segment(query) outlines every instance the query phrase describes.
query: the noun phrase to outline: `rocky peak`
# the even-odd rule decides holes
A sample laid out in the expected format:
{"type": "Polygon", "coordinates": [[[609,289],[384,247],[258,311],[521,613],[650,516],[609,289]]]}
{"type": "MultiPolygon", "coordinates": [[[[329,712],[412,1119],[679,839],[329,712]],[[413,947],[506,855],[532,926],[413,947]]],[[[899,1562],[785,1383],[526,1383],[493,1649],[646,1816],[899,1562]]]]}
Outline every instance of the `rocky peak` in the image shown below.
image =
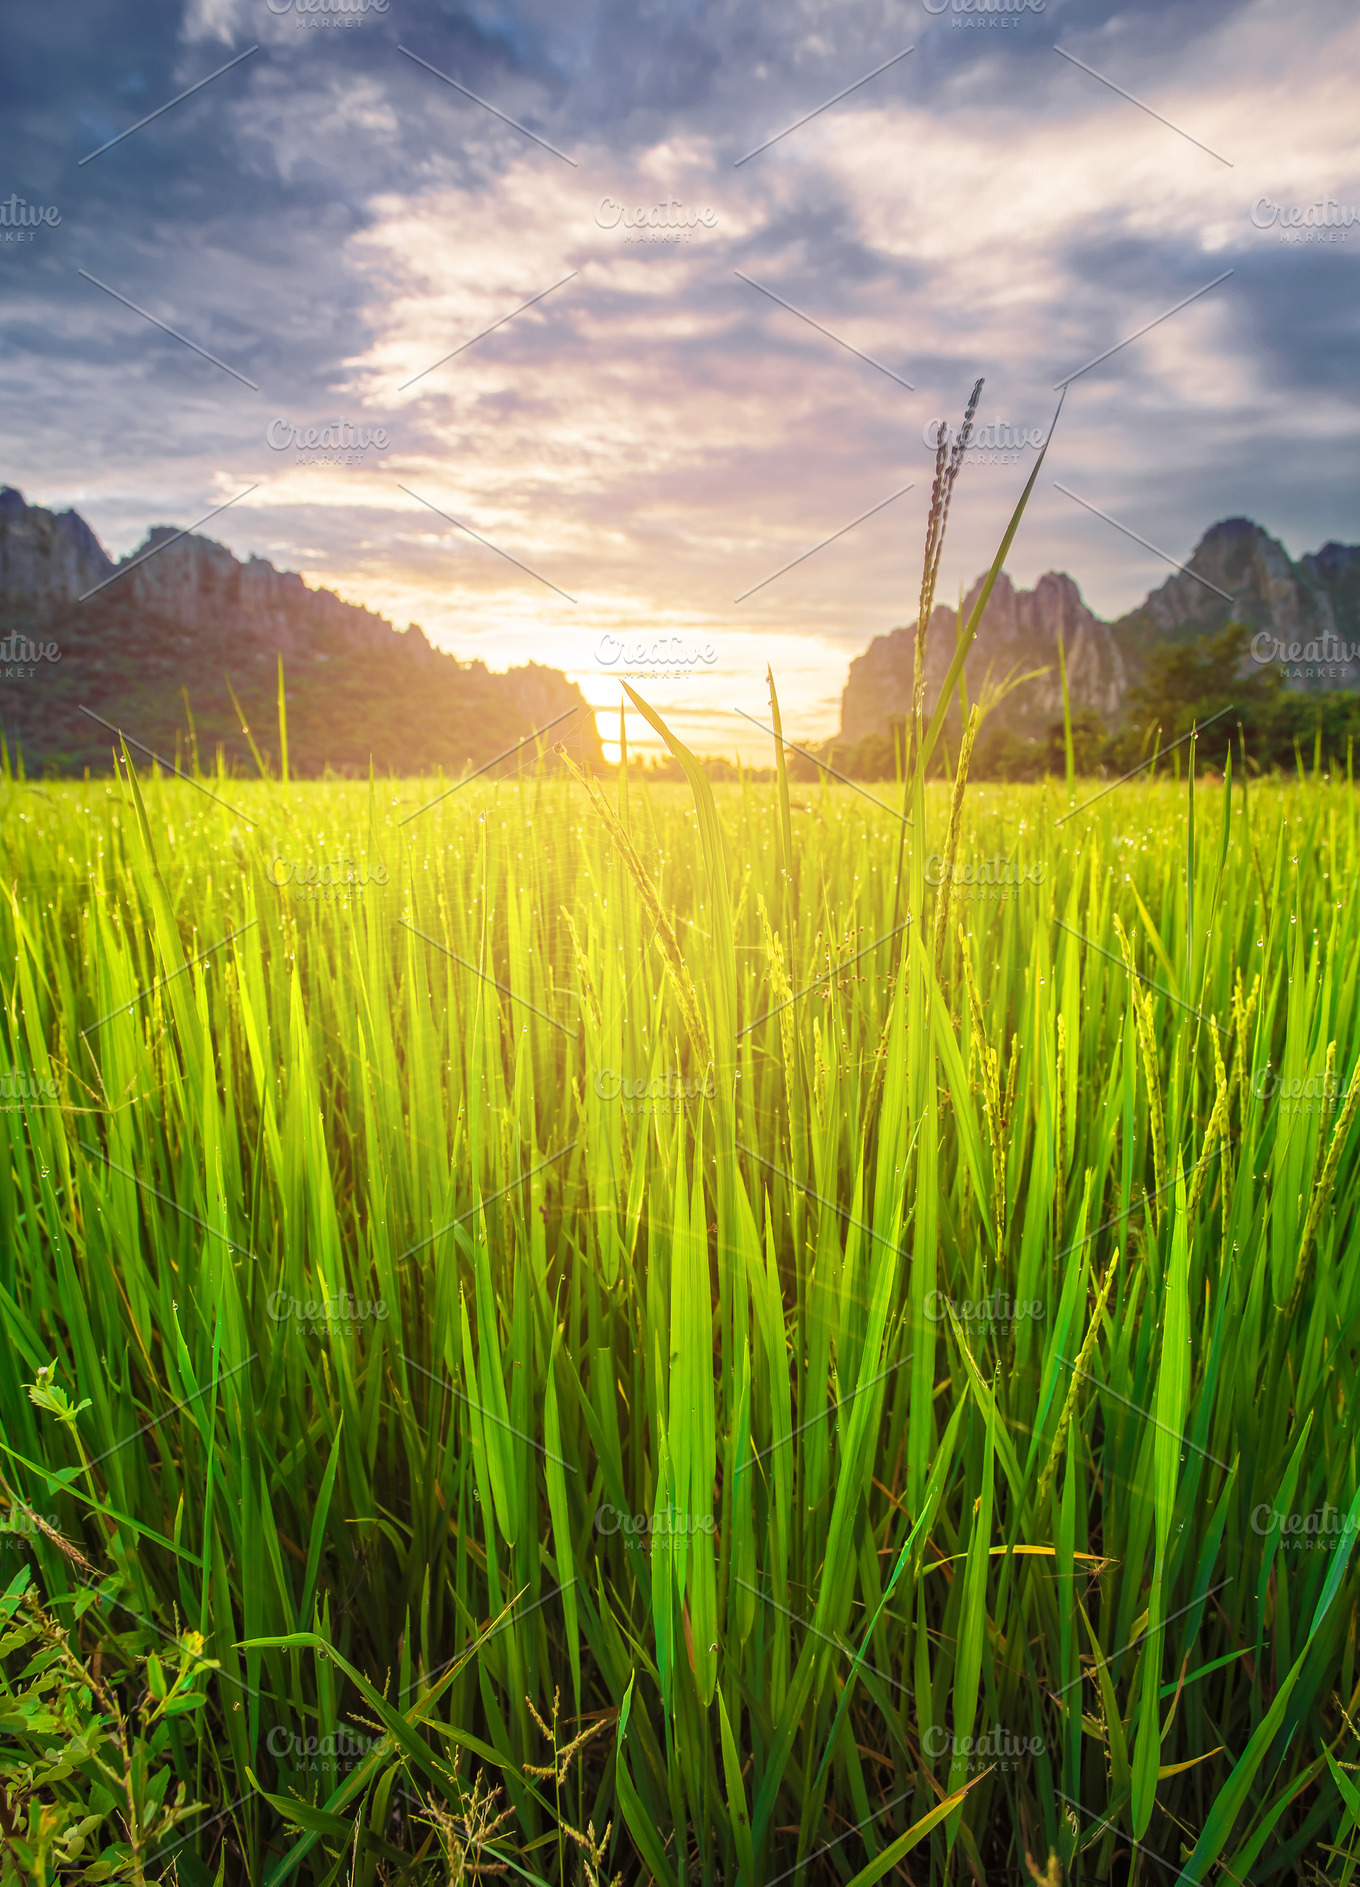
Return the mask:
{"type": "MultiPolygon", "coordinates": [[[[1017,671],[1047,670],[1022,685],[1006,698],[1006,720],[1015,729],[1037,733],[1061,712],[1062,696],[1058,660],[1058,638],[1061,633],[1073,709],[1093,708],[1106,717],[1117,711],[1127,682],[1124,665],[1108,629],[1086,606],[1074,581],[1065,573],[1047,572],[1030,591],[1018,589],[1003,571],[994,585],[964,667],[969,698],[976,699],[988,682],[997,686],[1017,671]]],[[[842,704],[842,738],[853,739],[882,731],[909,712],[916,629],[914,625],[875,639],[863,656],[852,661],[842,704]]],[[[935,705],[957,647],[958,617],[954,609],[941,605],[933,611],[926,638],[926,694],[928,711],[935,705]]],[[[964,600],[964,621],[972,614],[986,579],[979,577],[964,600]]]]}
{"type": "Polygon", "coordinates": [[[28,506],[19,490],[7,486],[0,490],[0,599],[9,609],[44,610],[76,599],[109,576],[115,567],[84,520],[73,509],[55,513],[38,506],[28,506]]]}
{"type": "MultiPolygon", "coordinates": [[[[17,489],[0,489],[0,629],[51,639],[61,650],[59,665],[37,686],[9,691],[0,703],[0,728],[32,765],[60,772],[108,765],[108,742],[80,708],[88,706],[168,754],[185,734],[185,695],[190,701],[203,753],[219,745],[240,762],[240,718],[227,678],[251,721],[268,726],[277,714],[277,658],[285,667],[291,759],[298,772],[388,770],[407,773],[489,759],[565,709],[586,709],[579,689],[558,670],[533,663],[501,674],[436,650],[416,624],[400,633],[385,619],[254,555],[242,562],[226,546],[205,537],[156,526],[137,549],[115,566],[79,515],[28,506],[17,489]]],[[[593,716],[583,711],[563,734],[594,766],[604,759],[593,716]]]]}
{"type": "Polygon", "coordinates": [[[390,624],[375,613],[343,601],[331,591],[310,588],[297,573],[279,571],[268,560],[253,556],[242,563],[224,546],[203,536],[181,536],[167,527],[155,527],[143,545],[121,564],[129,573],[118,584],[134,607],[171,616],[182,629],[211,637],[228,631],[232,642],[251,642],[289,656],[307,643],[323,627],[354,647],[379,646],[392,633],[390,624]]]}
{"type": "Polygon", "coordinates": [[[1179,640],[1216,632],[1231,618],[1253,627],[1272,627],[1283,639],[1306,638],[1336,628],[1327,591],[1300,579],[1283,546],[1260,526],[1245,518],[1232,518],[1212,526],[1201,539],[1189,561],[1187,572],[1177,572],[1147,597],[1140,613],[1161,633],[1179,640]]]}
{"type": "MultiPolygon", "coordinates": [[[[1294,563],[1280,542],[1250,519],[1236,516],[1216,523],[1203,534],[1184,571],[1177,571],[1115,624],[1094,618],[1069,575],[1049,571],[1029,591],[1017,590],[1003,572],[993,590],[965,667],[969,697],[976,700],[989,669],[993,683],[1015,670],[1048,669],[1006,698],[1003,721],[1012,731],[1037,737],[1062,714],[1056,639],[1062,634],[1072,710],[1094,709],[1108,725],[1119,719],[1128,689],[1140,676],[1149,651],[1161,642],[1191,642],[1216,633],[1232,620],[1270,631],[1283,643],[1320,644],[1326,634],[1360,642],[1360,547],[1331,542],[1294,563]]],[[[852,663],[842,703],[842,739],[881,734],[909,713],[915,626],[877,638],[852,663]]],[[[927,701],[934,703],[953,656],[957,635],[956,612],[942,605],[934,611],[927,635],[927,701]]],[[[1290,677],[1290,685],[1323,690],[1330,684],[1320,668],[1316,676],[1290,677]]],[[[964,602],[965,620],[983,588],[980,577],[964,602]]]]}

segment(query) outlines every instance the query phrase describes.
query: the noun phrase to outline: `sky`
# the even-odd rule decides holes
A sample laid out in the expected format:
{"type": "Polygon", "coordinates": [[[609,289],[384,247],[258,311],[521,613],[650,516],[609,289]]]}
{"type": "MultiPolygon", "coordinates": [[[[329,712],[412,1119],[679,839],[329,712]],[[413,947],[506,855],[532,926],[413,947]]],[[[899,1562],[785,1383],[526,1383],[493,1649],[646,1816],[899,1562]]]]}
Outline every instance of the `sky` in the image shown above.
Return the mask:
{"type": "Polygon", "coordinates": [[[1330,539],[1357,542],[1357,348],[1360,181],[1360,16],[1350,1],[998,0],[780,0],[487,4],[421,0],[78,0],[64,8],[10,10],[0,84],[0,476],[33,503],[79,510],[115,557],[136,550],[152,526],[199,527],[241,557],[257,554],[498,670],[534,659],[566,670],[616,737],[621,670],[693,746],[767,760],[768,663],[791,739],[833,734],[849,663],[873,638],[914,619],[937,421],[957,425],[975,379],[985,378],[978,417],[1004,444],[973,451],[956,492],[937,594],[950,601],[988,566],[1068,384],[1050,449],[1006,566],[1018,585],[1066,569],[1098,616],[1117,617],[1162,582],[1217,519],[1249,515],[1298,556],[1330,539]]]}

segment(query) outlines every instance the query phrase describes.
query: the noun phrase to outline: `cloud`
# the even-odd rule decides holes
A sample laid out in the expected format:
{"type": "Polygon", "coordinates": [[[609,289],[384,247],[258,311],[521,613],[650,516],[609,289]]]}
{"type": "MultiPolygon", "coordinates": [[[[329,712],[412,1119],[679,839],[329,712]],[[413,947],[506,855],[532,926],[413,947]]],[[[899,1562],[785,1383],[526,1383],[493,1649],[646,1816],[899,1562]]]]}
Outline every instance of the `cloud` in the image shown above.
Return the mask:
{"type": "MultiPolygon", "coordinates": [[[[35,10],[17,17],[0,129],[3,190],[60,206],[61,225],[1,260],[8,478],[41,502],[80,507],[115,552],[132,548],[152,522],[183,526],[258,478],[261,488],[215,526],[237,552],[266,555],[499,666],[535,655],[596,682],[598,636],[641,626],[722,639],[722,683],[667,684],[692,725],[725,726],[735,699],[762,713],[764,660],[777,645],[798,732],[829,732],[844,665],[873,635],[912,617],[931,465],[920,431],[931,417],[957,418],[975,376],[986,375],[981,418],[1047,428],[1060,379],[1229,268],[1229,280],[1077,380],[1010,566],[1018,582],[1068,567],[1097,611],[1116,614],[1165,577],[1165,565],[1053,490],[1051,474],[1179,559],[1217,516],[1254,515],[1295,551],[1354,536],[1356,294],[1360,242],[1293,248],[1250,224],[1252,201],[1360,203],[1360,147],[1351,94],[1360,27],[1342,5],[1061,3],[984,30],[914,4],[420,5],[404,0],[327,29],[281,0],[108,1],[74,46],[35,10]],[[341,466],[304,464],[266,442],[273,419],[384,426],[391,446],[341,466]],[[79,159],[254,43],[260,50],[89,164],[79,159]],[[258,395],[82,278],[82,267],[259,385],[258,395]],[[913,480],[915,488],[738,606],[735,597],[913,480]],[[574,606],[401,491],[404,484],[580,599],[574,606]],[[1053,51],[1054,41],[1233,162],[1230,168],[1053,51]],[[575,160],[568,163],[402,55],[403,45],[575,160]],[[432,372],[434,362],[573,270],[572,280],[432,372]],[[659,221],[635,232],[596,213],[604,198],[659,221]],[[914,42],[915,50],[825,111],[815,108],[914,42]],[[915,385],[910,392],[809,324],[813,321],[915,385]],[[809,112],[809,120],[744,165],[742,155],[809,112]],[[737,279],[737,269],[784,297],[807,321],[737,279]],[[672,242],[664,220],[711,211],[672,242]]],[[[1030,466],[971,463],[952,518],[941,595],[985,568],[1030,466]]]]}

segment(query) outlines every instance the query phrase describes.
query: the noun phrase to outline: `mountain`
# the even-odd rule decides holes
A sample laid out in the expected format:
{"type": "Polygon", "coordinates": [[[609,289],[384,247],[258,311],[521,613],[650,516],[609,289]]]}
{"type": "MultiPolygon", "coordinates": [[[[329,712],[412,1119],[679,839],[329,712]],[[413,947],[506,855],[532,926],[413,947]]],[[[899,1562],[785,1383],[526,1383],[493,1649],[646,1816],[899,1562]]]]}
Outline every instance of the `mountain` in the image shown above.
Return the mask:
{"type": "Polygon", "coordinates": [[[1300,561],[1300,568],[1310,580],[1324,589],[1331,603],[1338,635],[1349,642],[1360,640],[1360,546],[1348,546],[1329,541],[1319,552],[1305,555],[1300,561]]]}
{"type": "MultiPolygon", "coordinates": [[[[1092,707],[1108,718],[1117,713],[1127,684],[1126,668],[1107,625],[1094,618],[1069,575],[1047,572],[1032,591],[1017,590],[1003,571],[996,581],[964,668],[970,701],[978,697],[988,678],[996,686],[1009,675],[1047,668],[1048,672],[1023,684],[1006,698],[1005,718],[1014,731],[1038,735],[1063,709],[1057,661],[1057,633],[1062,632],[1072,706],[1092,707]]],[[[910,707],[916,625],[875,639],[863,656],[853,659],[842,701],[841,736],[848,740],[885,732],[890,721],[907,717],[910,707]]],[[[927,629],[925,666],[927,704],[932,710],[957,647],[958,621],[954,609],[938,604],[927,629]]],[[[964,621],[969,619],[986,579],[978,578],[963,601],[964,621]]]]}
{"type": "MultiPolygon", "coordinates": [[[[1316,691],[1360,685],[1360,659],[1337,658],[1335,641],[1360,643],[1360,547],[1330,543],[1294,563],[1277,540],[1249,519],[1233,518],[1214,525],[1203,535],[1187,565],[1116,622],[1102,623],[1086,606],[1074,581],[1065,574],[1047,572],[1031,591],[1017,590],[1003,571],[994,587],[964,668],[969,700],[978,698],[988,673],[995,684],[1011,673],[1048,670],[1008,695],[1001,717],[1009,734],[1039,739],[1062,713],[1057,637],[1061,629],[1072,711],[1094,710],[1108,727],[1121,720],[1129,691],[1143,675],[1149,651],[1159,643],[1193,643],[1216,633],[1233,619],[1286,645],[1301,644],[1302,660],[1280,665],[1290,687],[1316,691]]],[[[842,699],[841,739],[849,741],[884,735],[910,711],[915,624],[877,638],[852,662],[842,699]]],[[[936,606],[926,636],[927,706],[932,710],[954,653],[958,630],[955,610],[936,606]]],[[[980,577],[963,603],[966,621],[983,586],[980,577]]]]}
{"type": "Polygon", "coordinates": [[[154,528],[138,551],[115,565],[79,514],[27,505],[17,489],[0,489],[0,725],[11,748],[20,745],[29,773],[107,771],[113,737],[84,707],[172,761],[195,738],[201,762],[209,767],[220,744],[233,766],[252,773],[255,766],[230,694],[234,690],[259,746],[278,755],[277,678],[279,657],[284,665],[290,770],[300,775],[364,775],[370,768],[407,774],[484,764],[556,716],[580,710],[548,735],[599,765],[604,760],[594,720],[578,688],[557,670],[534,663],[500,674],[433,649],[418,624],[399,632],[389,621],[253,556],[244,562],[209,538],[154,528]]]}
{"type": "MultiPolygon", "coordinates": [[[[1348,620],[1356,615],[1354,584],[1360,548],[1331,545],[1295,564],[1279,542],[1249,519],[1232,518],[1214,525],[1202,536],[1184,572],[1178,572],[1146,597],[1144,603],[1112,625],[1113,634],[1134,677],[1141,670],[1143,651],[1159,639],[1187,643],[1218,632],[1232,619],[1287,643],[1304,644],[1342,633],[1337,605],[1348,620]],[[1352,593],[1348,607],[1343,600],[1350,586],[1352,593]]],[[[1327,680],[1305,674],[1290,678],[1305,686],[1327,687],[1327,680]]]]}

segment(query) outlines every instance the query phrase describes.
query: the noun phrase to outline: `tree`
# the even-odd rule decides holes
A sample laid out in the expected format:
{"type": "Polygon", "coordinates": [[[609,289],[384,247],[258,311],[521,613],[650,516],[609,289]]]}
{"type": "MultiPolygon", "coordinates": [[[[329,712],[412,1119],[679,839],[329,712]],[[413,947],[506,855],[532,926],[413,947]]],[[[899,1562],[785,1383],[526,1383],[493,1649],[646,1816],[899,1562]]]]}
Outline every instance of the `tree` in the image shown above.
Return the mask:
{"type": "Polygon", "coordinates": [[[1217,634],[1188,643],[1162,643],[1150,652],[1142,678],[1128,694],[1129,731],[1142,751],[1151,751],[1150,731],[1160,728],[1159,745],[1164,749],[1199,727],[1205,730],[1197,740],[1197,760],[1222,767],[1229,745],[1235,745],[1240,721],[1250,750],[1262,763],[1273,746],[1273,735],[1286,685],[1278,669],[1250,662],[1250,628],[1232,620],[1217,634]]]}
{"type": "MultiPolygon", "coordinates": [[[[1071,715],[1071,723],[1076,774],[1087,776],[1094,774],[1101,764],[1107,742],[1103,719],[1097,710],[1083,707],[1071,715]]],[[[1047,770],[1059,776],[1065,776],[1066,764],[1064,723],[1059,721],[1049,724],[1045,760],[1047,770]]]]}
{"type": "Polygon", "coordinates": [[[1360,694],[1347,690],[1312,691],[1288,686],[1278,663],[1257,663],[1250,657],[1251,630],[1231,621],[1217,635],[1186,644],[1162,644],[1151,653],[1141,682],[1129,692],[1129,724],[1106,757],[1119,767],[1133,766],[1151,750],[1151,736],[1158,728],[1163,749],[1196,727],[1204,729],[1197,742],[1197,762],[1221,768],[1230,745],[1237,749],[1239,724],[1249,765],[1255,768],[1311,766],[1316,752],[1324,765],[1343,765],[1349,742],[1360,734],[1360,694]]]}

